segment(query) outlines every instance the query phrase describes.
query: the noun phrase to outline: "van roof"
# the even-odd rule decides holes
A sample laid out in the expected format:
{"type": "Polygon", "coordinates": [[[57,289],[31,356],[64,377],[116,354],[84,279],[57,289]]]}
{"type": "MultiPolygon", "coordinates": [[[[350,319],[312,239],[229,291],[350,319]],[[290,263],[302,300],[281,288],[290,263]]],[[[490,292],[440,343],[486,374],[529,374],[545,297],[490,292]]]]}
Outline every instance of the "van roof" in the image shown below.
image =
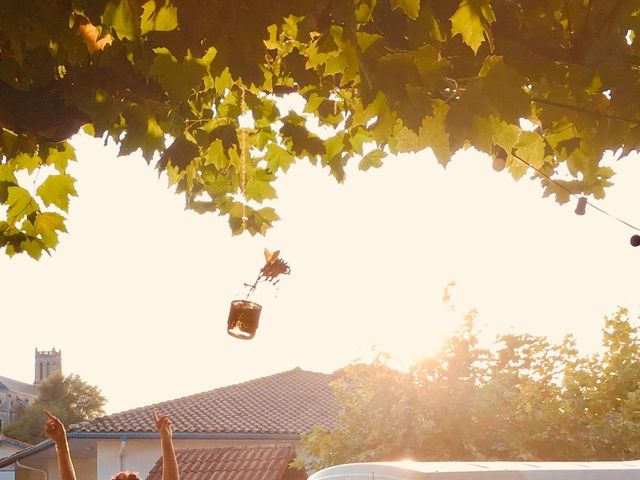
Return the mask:
{"type": "Polygon", "coordinates": [[[400,461],[344,464],[322,470],[311,476],[308,480],[354,480],[358,479],[393,480],[462,480],[467,479],[480,480],[485,478],[494,480],[525,480],[529,479],[544,480],[573,480],[640,480],[640,461],[563,462],[428,462],[400,461]]]}

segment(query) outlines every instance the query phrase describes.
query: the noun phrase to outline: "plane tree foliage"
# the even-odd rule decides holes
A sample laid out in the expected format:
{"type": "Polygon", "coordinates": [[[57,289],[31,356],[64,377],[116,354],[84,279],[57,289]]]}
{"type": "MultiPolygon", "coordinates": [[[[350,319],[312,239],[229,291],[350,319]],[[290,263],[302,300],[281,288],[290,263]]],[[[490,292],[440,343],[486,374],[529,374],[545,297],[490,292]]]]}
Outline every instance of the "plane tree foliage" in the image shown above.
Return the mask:
{"type": "Polygon", "coordinates": [[[58,372],[45,379],[38,387],[38,396],[35,401],[21,411],[16,419],[1,432],[7,436],[30,443],[35,444],[45,439],[43,426],[45,418],[43,411],[49,411],[58,417],[67,427],[72,424],[94,419],[104,414],[104,407],[107,401],[98,388],[85,382],[77,375],[73,374],[65,376],[58,372]]]}
{"type": "Polygon", "coordinates": [[[0,7],[0,246],[7,254],[26,253],[36,258],[56,247],[76,187],[67,167],[76,157],[68,139],[79,130],[118,144],[122,155],[140,151],[185,196],[187,208],[226,216],[232,233],[264,234],[279,217],[269,202],[277,196],[273,182],[299,160],[322,166],[342,183],[347,163],[355,161],[361,170],[379,167],[387,155],[430,148],[444,167],[457,150],[471,146],[492,156],[497,170],[505,168],[516,180],[527,174],[540,178],[542,191],[564,204],[573,193],[602,199],[615,171],[600,163],[605,150],[620,150],[623,155],[638,147],[638,70],[640,62],[635,36],[640,24],[640,0],[278,0],[242,0],[227,2],[212,0],[4,0],[0,7]],[[289,94],[297,101],[282,102],[289,94]]]}
{"type": "Polygon", "coordinates": [[[395,371],[382,356],[370,364],[355,364],[347,367],[332,385],[342,412],[334,429],[318,427],[304,435],[296,464],[315,470],[340,463],[413,459],[424,461],[482,461],[503,460],[512,461],[619,460],[637,459],[640,454],[640,419],[638,406],[640,397],[640,342],[637,329],[625,309],[620,309],[605,320],[600,354],[580,355],[571,336],[556,344],[544,337],[511,333],[498,336],[492,345],[482,346],[473,325],[473,314],[469,315],[460,331],[449,339],[438,354],[417,363],[407,372],[395,371]]]}

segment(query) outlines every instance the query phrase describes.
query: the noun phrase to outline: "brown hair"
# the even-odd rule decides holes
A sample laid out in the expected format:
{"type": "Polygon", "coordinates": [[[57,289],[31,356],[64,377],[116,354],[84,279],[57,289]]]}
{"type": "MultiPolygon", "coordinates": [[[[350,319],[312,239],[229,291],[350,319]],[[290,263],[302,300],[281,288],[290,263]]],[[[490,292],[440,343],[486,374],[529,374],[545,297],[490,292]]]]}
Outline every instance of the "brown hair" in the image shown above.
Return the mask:
{"type": "Polygon", "coordinates": [[[122,471],[116,475],[111,478],[111,480],[141,480],[139,475],[138,472],[136,472],[122,471]]]}

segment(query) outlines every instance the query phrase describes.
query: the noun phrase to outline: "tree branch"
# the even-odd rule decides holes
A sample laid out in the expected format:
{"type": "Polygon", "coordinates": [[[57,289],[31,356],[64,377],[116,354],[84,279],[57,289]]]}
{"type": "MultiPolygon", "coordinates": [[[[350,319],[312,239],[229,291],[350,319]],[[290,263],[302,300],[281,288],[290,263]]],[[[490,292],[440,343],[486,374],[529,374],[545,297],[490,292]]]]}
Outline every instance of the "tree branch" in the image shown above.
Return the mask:
{"type": "Polygon", "coordinates": [[[15,132],[33,136],[39,139],[55,143],[64,141],[77,132],[81,125],[89,121],[88,117],[77,109],[67,105],[59,98],[56,92],[44,89],[19,90],[11,87],[0,80],[0,126],[15,132]]]}
{"type": "Polygon", "coordinates": [[[584,108],[578,106],[565,104],[558,102],[537,98],[532,98],[532,102],[548,105],[575,111],[582,113],[593,115],[614,120],[622,121],[636,125],[640,123],[640,119],[632,119],[615,115],[611,115],[604,113],[584,108]]]}

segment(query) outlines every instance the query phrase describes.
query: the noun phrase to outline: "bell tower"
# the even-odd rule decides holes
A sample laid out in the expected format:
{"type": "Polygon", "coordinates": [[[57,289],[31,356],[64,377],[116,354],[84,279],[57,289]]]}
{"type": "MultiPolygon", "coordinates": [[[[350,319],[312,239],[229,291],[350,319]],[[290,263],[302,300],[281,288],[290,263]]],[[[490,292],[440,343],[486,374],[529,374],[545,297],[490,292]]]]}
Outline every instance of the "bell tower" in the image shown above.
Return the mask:
{"type": "Polygon", "coordinates": [[[62,360],[61,351],[54,348],[50,351],[42,350],[38,350],[36,346],[35,353],[35,366],[34,385],[38,385],[45,379],[52,374],[56,372],[62,372],[61,361],[62,360]]]}

